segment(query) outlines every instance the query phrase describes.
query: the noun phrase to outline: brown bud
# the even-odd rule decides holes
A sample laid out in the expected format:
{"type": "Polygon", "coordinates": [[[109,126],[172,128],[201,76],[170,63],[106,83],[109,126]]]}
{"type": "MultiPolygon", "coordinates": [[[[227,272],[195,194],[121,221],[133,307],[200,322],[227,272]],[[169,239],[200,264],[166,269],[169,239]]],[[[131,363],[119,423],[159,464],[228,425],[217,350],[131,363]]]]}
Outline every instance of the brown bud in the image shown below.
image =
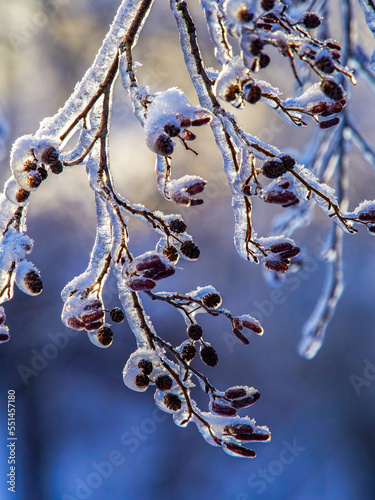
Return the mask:
{"type": "Polygon", "coordinates": [[[261,88],[253,83],[245,85],[244,90],[244,98],[247,102],[251,104],[255,104],[260,100],[262,96],[262,92],[261,88]]]}
{"type": "Polygon", "coordinates": [[[252,450],[245,448],[234,443],[223,443],[223,446],[229,450],[232,453],[236,454],[236,455],[248,458],[252,458],[256,457],[256,453],[252,450]]]}
{"type": "Polygon", "coordinates": [[[246,328],[251,330],[255,333],[259,335],[260,335],[263,333],[263,329],[261,325],[257,323],[247,320],[243,320],[243,326],[246,328]]]}
{"type": "Polygon", "coordinates": [[[298,247],[293,247],[291,250],[285,251],[281,253],[279,253],[279,256],[283,259],[290,259],[297,256],[300,252],[300,248],[298,247]]]}
{"type": "Polygon", "coordinates": [[[338,125],[340,123],[340,119],[338,117],[334,117],[334,118],[320,122],[319,123],[319,127],[322,129],[327,129],[334,126],[338,125]]]}
{"type": "Polygon", "coordinates": [[[358,219],[364,222],[375,222],[375,209],[371,209],[367,211],[363,211],[358,214],[358,219]]]}
{"type": "Polygon", "coordinates": [[[294,167],[296,163],[295,159],[291,156],[287,154],[282,154],[277,157],[282,161],[282,162],[284,166],[287,171],[291,171],[294,167]]]}
{"type": "Polygon", "coordinates": [[[64,167],[63,166],[62,162],[59,160],[57,160],[57,162],[50,165],[50,169],[52,172],[52,173],[57,175],[63,172],[64,167]]]}
{"type": "Polygon", "coordinates": [[[225,405],[219,402],[212,402],[211,404],[211,408],[212,412],[222,416],[229,416],[227,417],[235,416],[237,415],[237,411],[233,408],[231,406],[225,405]]]}
{"type": "Polygon", "coordinates": [[[260,397],[260,393],[257,391],[255,389],[253,393],[242,398],[237,398],[232,400],[231,402],[231,406],[237,409],[248,407],[255,403],[260,397]]]}
{"type": "Polygon", "coordinates": [[[42,166],[38,166],[37,171],[39,174],[43,182],[48,176],[48,173],[46,169],[42,166]]]}
{"type": "Polygon", "coordinates": [[[261,52],[265,44],[261,39],[257,38],[253,40],[252,40],[250,44],[250,48],[249,50],[251,54],[252,55],[256,57],[256,56],[260,55],[261,52]]]}
{"type": "Polygon", "coordinates": [[[130,277],[126,282],[126,284],[130,290],[135,291],[147,291],[151,290],[155,288],[156,284],[153,280],[144,278],[130,277]]]}
{"type": "Polygon", "coordinates": [[[182,139],[188,141],[192,141],[196,139],[196,135],[189,130],[185,129],[182,134],[182,139]]]}
{"type": "Polygon", "coordinates": [[[98,299],[94,299],[85,304],[80,315],[80,319],[86,324],[94,323],[104,317],[103,303],[98,299]]]}
{"type": "Polygon", "coordinates": [[[235,328],[233,328],[233,332],[236,337],[243,343],[246,345],[249,345],[250,342],[249,341],[241,332],[239,329],[235,328]]]}
{"type": "Polygon", "coordinates": [[[310,108],[309,112],[313,114],[319,114],[327,110],[327,104],[324,102],[320,102],[319,104],[315,105],[310,108]]]}
{"type": "Polygon", "coordinates": [[[286,273],[288,270],[288,265],[284,262],[280,260],[267,258],[264,263],[265,267],[269,270],[274,271],[281,273],[286,273]]]}
{"type": "Polygon", "coordinates": [[[30,171],[30,175],[27,178],[27,182],[29,187],[33,189],[34,188],[38,188],[40,185],[42,181],[42,179],[39,173],[35,170],[36,171],[30,171]]]}
{"type": "Polygon", "coordinates": [[[83,330],[85,327],[84,323],[78,319],[79,318],[73,316],[73,317],[68,318],[66,321],[67,326],[75,330],[83,330]]]}
{"type": "Polygon", "coordinates": [[[237,399],[246,396],[247,392],[247,389],[243,387],[234,387],[227,389],[225,392],[225,397],[230,400],[237,399]]]}
{"type": "Polygon", "coordinates": [[[209,123],[211,120],[211,116],[204,116],[200,118],[198,118],[196,119],[191,121],[191,125],[194,126],[202,126],[209,123]]]}
{"type": "Polygon", "coordinates": [[[292,244],[288,242],[279,242],[281,243],[276,243],[270,246],[269,249],[271,252],[277,254],[281,252],[285,252],[293,249],[294,248],[292,244]]]}

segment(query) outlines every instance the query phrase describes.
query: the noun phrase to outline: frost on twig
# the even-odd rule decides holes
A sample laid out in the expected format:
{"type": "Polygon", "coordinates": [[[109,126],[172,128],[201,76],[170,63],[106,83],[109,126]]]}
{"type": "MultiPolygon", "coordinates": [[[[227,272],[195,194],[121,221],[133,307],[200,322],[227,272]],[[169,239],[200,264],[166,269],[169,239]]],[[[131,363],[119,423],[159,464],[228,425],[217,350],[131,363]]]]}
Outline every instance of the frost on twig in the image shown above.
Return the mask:
{"type": "MultiPolygon", "coordinates": [[[[235,315],[224,307],[225,299],[212,285],[200,285],[188,293],[163,290],[172,274],[184,272],[177,264],[180,259],[195,262],[201,255],[181,215],[150,210],[141,204],[133,203],[115,190],[112,179],[108,145],[114,84],[118,74],[131,102],[134,114],[144,131],[144,143],[155,155],[156,185],[166,201],[189,208],[204,204],[206,181],[203,177],[187,172],[175,179],[172,168],[177,147],[194,158],[198,153],[193,147],[202,126],[210,126],[221,154],[234,212],[234,242],[239,255],[246,260],[261,264],[270,281],[279,285],[284,276],[304,265],[303,252],[292,237],[298,229],[311,223],[317,205],[331,222],[327,251],[328,269],[326,285],[318,305],[305,327],[299,352],[310,359],[319,349],[343,288],[342,263],[343,233],[353,234],[361,224],[375,235],[375,201],[365,201],[350,213],[346,195],[348,179],[347,154],[352,141],[374,165],[374,152],[354,123],[348,111],[349,85],[356,84],[353,72],[348,66],[358,53],[357,64],[372,85],[368,59],[352,41],[353,6],[350,0],[342,2],[343,46],[328,36],[321,38],[322,17],[316,12],[304,12],[298,2],[285,3],[277,0],[202,0],[201,5],[215,50],[218,68],[207,72],[200,49],[194,23],[185,1],[169,0],[177,25],[183,57],[197,95],[197,103],[188,100],[183,90],[173,86],[152,92],[138,80],[132,52],[152,5],[152,0],[124,0],[93,64],[66,103],[53,117],[44,119],[37,133],[21,137],[14,143],[11,154],[11,174],[0,197],[0,304],[12,299],[14,285],[33,296],[41,293],[43,286],[39,270],[27,258],[34,244],[26,233],[26,213],[31,196],[49,176],[62,174],[66,168],[85,165],[89,184],[94,193],[97,222],[96,237],[87,269],[67,284],[61,294],[63,301],[62,320],[67,327],[86,332],[91,342],[100,348],[109,348],[115,340],[111,326],[126,319],[135,336],[136,349],[126,363],[123,373],[124,384],[141,393],[154,386],[155,404],[171,415],[180,428],[193,421],[208,444],[222,447],[228,455],[252,458],[256,453],[247,447],[248,443],[269,441],[271,436],[267,426],[257,426],[254,420],[239,413],[259,400],[259,390],[246,385],[232,386],[220,392],[199,369],[198,357],[208,370],[221,364],[214,346],[207,342],[198,314],[226,318],[235,337],[245,345],[249,344],[248,332],[263,335],[263,329],[257,319],[247,314],[235,315]],[[309,119],[317,128],[317,133],[300,159],[265,143],[242,128],[225,106],[229,104],[237,113],[246,106],[252,109],[262,103],[270,107],[294,127],[305,127],[309,119]],[[141,301],[144,294],[156,303],[163,302],[181,313],[184,322],[178,346],[164,340],[155,329],[141,301]],[[284,98],[276,84],[262,79],[262,70],[272,64],[275,49],[284,58],[298,89],[296,95],[284,98]],[[128,223],[130,217],[137,218],[158,235],[157,245],[138,255],[133,255],[129,243],[131,239],[128,223]],[[270,235],[259,235],[254,225],[253,197],[281,208],[270,235]],[[111,271],[116,279],[120,306],[108,311],[103,301],[103,289],[111,271]],[[200,410],[193,397],[197,385],[208,395],[207,409],[200,410]],[[66,147],[75,132],[79,132],[75,145],[66,147]],[[329,185],[333,178],[336,182],[337,192],[329,185]]],[[[10,339],[4,309],[0,306],[0,343],[10,339]]]]}

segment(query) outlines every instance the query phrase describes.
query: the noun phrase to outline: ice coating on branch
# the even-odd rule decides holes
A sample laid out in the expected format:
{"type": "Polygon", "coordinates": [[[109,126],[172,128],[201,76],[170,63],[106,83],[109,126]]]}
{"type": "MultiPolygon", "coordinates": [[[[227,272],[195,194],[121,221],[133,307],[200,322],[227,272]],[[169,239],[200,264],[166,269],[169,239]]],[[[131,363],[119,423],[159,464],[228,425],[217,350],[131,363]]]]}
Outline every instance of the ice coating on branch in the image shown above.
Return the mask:
{"type": "Polygon", "coordinates": [[[18,208],[14,203],[9,200],[5,194],[1,193],[0,194],[0,229],[4,231],[8,226],[9,222],[11,221],[15,214],[18,208]]]}
{"type": "MultiPolygon", "coordinates": [[[[364,12],[367,25],[372,32],[375,38],[375,5],[371,2],[363,0],[359,0],[359,2],[364,12]]],[[[371,68],[374,72],[375,70],[375,50],[372,55],[371,62],[371,68]]]]}
{"type": "Polygon", "coordinates": [[[29,198],[30,192],[21,188],[20,187],[15,178],[12,175],[7,181],[4,186],[4,193],[8,200],[15,205],[23,207],[27,205],[29,198]]]}
{"type": "Polygon", "coordinates": [[[17,266],[16,275],[15,280],[18,287],[21,291],[29,295],[38,295],[42,292],[43,286],[39,271],[34,264],[24,259],[17,266]]]}

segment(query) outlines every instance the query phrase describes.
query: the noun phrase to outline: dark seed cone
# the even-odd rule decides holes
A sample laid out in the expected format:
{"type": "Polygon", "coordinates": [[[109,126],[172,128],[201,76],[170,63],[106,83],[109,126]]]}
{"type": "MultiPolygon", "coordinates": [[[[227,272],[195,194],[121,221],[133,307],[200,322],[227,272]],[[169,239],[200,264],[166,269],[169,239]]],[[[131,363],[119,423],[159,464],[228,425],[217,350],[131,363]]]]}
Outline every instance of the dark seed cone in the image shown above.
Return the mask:
{"type": "Polygon", "coordinates": [[[210,308],[214,308],[212,309],[219,307],[222,302],[222,299],[220,295],[215,293],[208,293],[202,298],[202,302],[205,307],[210,308]]]}
{"type": "Polygon", "coordinates": [[[231,102],[237,99],[241,92],[241,90],[238,84],[230,84],[226,92],[224,97],[227,102],[231,102]]]}
{"type": "Polygon", "coordinates": [[[176,248],[172,245],[168,245],[168,246],[164,248],[163,253],[167,257],[169,261],[174,262],[176,262],[178,259],[178,252],[176,248]]]}
{"type": "Polygon", "coordinates": [[[177,234],[183,233],[187,228],[186,224],[183,221],[179,219],[174,219],[169,223],[169,227],[171,231],[177,234]]]}
{"type": "Polygon", "coordinates": [[[263,10],[268,11],[272,10],[275,4],[275,0],[262,0],[261,2],[261,6],[263,10]]]}
{"type": "Polygon", "coordinates": [[[181,244],[180,249],[181,253],[188,258],[193,260],[197,260],[198,259],[200,255],[200,251],[197,245],[191,241],[187,240],[181,244]]]}
{"type": "Polygon", "coordinates": [[[173,124],[167,124],[164,126],[164,130],[167,135],[171,137],[176,137],[178,136],[180,132],[180,128],[173,124]]]}
{"type": "Polygon", "coordinates": [[[286,154],[283,154],[278,157],[282,162],[287,171],[289,171],[293,169],[296,163],[295,159],[291,156],[286,154]]]}
{"type": "Polygon", "coordinates": [[[46,169],[42,166],[39,166],[37,169],[37,171],[39,174],[43,182],[48,176],[48,173],[46,169]]]}
{"type": "Polygon", "coordinates": [[[15,200],[19,203],[23,203],[29,198],[30,192],[21,188],[20,188],[16,191],[15,196],[15,200]]]}
{"type": "Polygon", "coordinates": [[[139,374],[135,377],[135,385],[140,388],[143,388],[148,387],[150,381],[148,376],[143,373],[139,374]]]}
{"type": "Polygon", "coordinates": [[[279,159],[277,158],[273,158],[275,159],[269,159],[264,162],[262,166],[262,172],[265,177],[270,178],[272,179],[277,178],[287,172],[287,169],[283,162],[279,159]]]}
{"type": "Polygon", "coordinates": [[[187,332],[188,336],[193,340],[195,341],[199,340],[202,336],[203,331],[200,325],[196,324],[192,324],[188,326],[187,332]]]}
{"type": "Polygon", "coordinates": [[[246,7],[244,7],[240,9],[237,15],[239,21],[243,23],[247,23],[249,22],[253,19],[254,15],[253,13],[248,11],[246,7]]]}
{"type": "Polygon", "coordinates": [[[261,88],[257,85],[252,85],[252,86],[244,88],[244,97],[247,102],[251,104],[255,104],[260,100],[262,96],[262,92],[261,88]]]}
{"type": "Polygon", "coordinates": [[[332,60],[329,56],[322,56],[315,61],[315,66],[320,70],[325,73],[329,74],[333,72],[335,68],[334,64],[332,60]]]}
{"type": "Polygon", "coordinates": [[[24,280],[25,284],[27,288],[32,294],[36,295],[41,293],[43,289],[43,285],[42,280],[39,274],[33,270],[31,270],[25,275],[24,280]]]}
{"type": "Polygon", "coordinates": [[[42,179],[40,175],[37,171],[31,171],[29,176],[28,177],[27,181],[30,188],[38,188],[40,185],[42,181],[42,179]]]}
{"type": "Polygon", "coordinates": [[[119,323],[123,322],[125,317],[124,313],[121,308],[115,307],[110,312],[110,319],[115,323],[119,323]]]}
{"type": "Polygon", "coordinates": [[[268,54],[262,53],[259,58],[259,67],[262,69],[266,68],[269,64],[270,64],[271,60],[270,56],[268,54]]]}
{"type": "Polygon", "coordinates": [[[203,362],[204,363],[209,366],[214,367],[218,362],[218,358],[217,354],[215,350],[212,346],[205,346],[201,348],[200,352],[200,356],[203,362]]]}
{"type": "Polygon", "coordinates": [[[59,160],[54,163],[50,165],[50,169],[52,172],[52,173],[57,175],[63,172],[64,168],[62,162],[59,160]]]}
{"type": "Polygon", "coordinates": [[[59,154],[55,147],[51,146],[47,146],[44,150],[41,156],[41,162],[45,164],[50,165],[55,164],[59,159],[59,154]]]}
{"type": "Polygon", "coordinates": [[[173,411],[179,411],[181,408],[182,404],[180,399],[177,395],[171,394],[166,394],[163,399],[164,403],[168,409],[172,410],[173,411]]]}
{"type": "Polygon", "coordinates": [[[170,390],[173,384],[172,378],[168,375],[161,375],[157,377],[155,381],[155,384],[158,389],[162,391],[166,391],[170,390]]]}
{"type": "Polygon", "coordinates": [[[340,101],[344,98],[345,94],[343,87],[341,85],[331,78],[324,78],[320,84],[321,89],[324,94],[331,99],[336,101],[340,101]]]}
{"type": "Polygon", "coordinates": [[[171,156],[174,150],[174,146],[173,143],[168,135],[164,134],[158,137],[155,142],[153,148],[156,153],[161,155],[164,156],[171,156]]]}
{"type": "Polygon", "coordinates": [[[148,375],[146,376],[150,375],[153,369],[153,366],[151,361],[145,359],[141,359],[138,363],[138,368],[142,369],[143,374],[148,375]]]}
{"type": "Polygon", "coordinates": [[[183,349],[181,353],[181,356],[184,361],[189,362],[195,357],[196,353],[196,349],[194,345],[192,344],[186,344],[183,349]]]}
{"type": "Polygon", "coordinates": [[[314,29],[318,27],[321,23],[321,20],[319,16],[315,13],[311,12],[306,12],[302,20],[302,24],[304,24],[307,29],[314,29]]]}
{"type": "Polygon", "coordinates": [[[105,326],[101,326],[98,330],[97,335],[99,341],[101,345],[106,346],[112,345],[111,344],[113,340],[113,333],[111,329],[109,327],[105,326]]]}
{"type": "Polygon", "coordinates": [[[252,40],[250,44],[250,52],[253,56],[257,57],[256,56],[260,55],[261,52],[264,46],[264,42],[261,39],[257,38],[253,40],[252,40]]]}

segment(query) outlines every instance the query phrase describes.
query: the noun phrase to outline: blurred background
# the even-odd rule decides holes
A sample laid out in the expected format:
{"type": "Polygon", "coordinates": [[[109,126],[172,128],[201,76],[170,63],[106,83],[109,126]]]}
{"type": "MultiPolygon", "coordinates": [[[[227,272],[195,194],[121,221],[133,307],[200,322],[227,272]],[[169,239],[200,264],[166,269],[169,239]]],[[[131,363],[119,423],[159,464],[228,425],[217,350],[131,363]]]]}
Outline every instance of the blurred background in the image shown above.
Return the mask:
{"type": "MultiPolygon", "coordinates": [[[[136,345],[128,325],[114,325],[115,341],[109,350],[94,348],[85,334],[68,331],[60,321],[62,304],[60,292],[67,282],[86,268],[95,235],[94,202],[83,167],[75,167],[58,176],[51,175],[32,198],[28,213],[28,233],[36,242],[31,258],[43,274],[44,292],[34,299],[16,291],[14,299],[5,305],[12,340],[1,347],[0,413],[0,497],[30,500],[80,499],[105,500],[213,499],[364,500],[375,498],[375,396],[374,300],[375,240],[362,228],[356,236],[345,236],[345,290],[327,334],[325,344],[314,360],[300,359],[296,350],[302,327],[320,295],[326,268],[319,254],[330,224],[318,210],[313,224],[295,234],[295,240],[310,253],[309,265],[292,284],[286,283],[277,302],[259,267],[240,260],[233,246],[233,217],[229,192],[209,127],[202,127],[194,144],[198,157],[177,146],[174,158],[174,177],[193,172],[208,179],[204,206],[185,209],[167,204],[159,195],[154,177],[154,155],[147,149],[140,125],[133,118],[127,97],[117,81],[110,143],[113,174],[118,191],[130,200],[167,213],[181,213],[202,253],[197,263],[182,262],[181,269],[162,286],[183,292],[211,283],[223,294],[223,305],[235,314],[249,313],[261,319],[265,332],[263,337],[252,336],[248,347],[236,340],[223,319],[200,317],[207,337],[218,351],[220,361],[215,370],[194,362],[220,390],[239,383],[255,386],[263,396],[248,414],[272,430],[272,442],[253,446],[259,456],[254,460],[234,459],[206,443],[193,425],[180,430],[167,415],[155,409],[152,389],[141,395],[124,387],[121,371],[136,345]],[[17,481],[16,494],[7,492],[6,401],[8,389],[16,389],[17,481]]],[[[35,131],[42,118],[53,114],[63,104],[92,61],[119,5],[117,0],[22,0],[0,3],[0,179],[3,183],[9,176],[9,149],[18,136],[35,131]]],[[[167,2],[156,2],[133,56],[143,64],[138,71],[140,82],[157,91],[178,85],[197,103],[178,45],[178,35],[167,2]]],[[[306,146],[316,128],[312,123],[304,130],[289,127],[262,103],[237,113],[240,123],[250,132],[288,152],[295,152],[306,146]]],[[[374,199],[375,174],[354,147],[351,154],[351,208],[364,199],[374,199]]],[[[176,345],[186,338],[183,320],[173,309],[143,300],[159,334],[176,345]]],[[[374,124],[371,104],[375,99],[363,81],[353,89],[350,108],[365,136],[370,140],[374,124]]],[[[130,248],[136,254],[152,249],[158,239],[139,223],[130,222],[130,248]]],[[[211,44],[196,0],[188,3],[194,15],[206,64],[215,67],[211,44]]],[[[288,94],[293,90],[292,73],[277,60],[263,75],[288,94]]],[[[254,202],[254,224],[259,235],[268,235],[271,219],[280,209],[254,202]]],[[[370,54],[374,41],[363,22],[363,15],[358,6],[359,37],[370,54]]],[[[119,305],[114,280],[109,278],[103,296],[108,309],[119,305]]],[[[197,390],[196,399],[204,410],[208,401],[197,390]]]]}

